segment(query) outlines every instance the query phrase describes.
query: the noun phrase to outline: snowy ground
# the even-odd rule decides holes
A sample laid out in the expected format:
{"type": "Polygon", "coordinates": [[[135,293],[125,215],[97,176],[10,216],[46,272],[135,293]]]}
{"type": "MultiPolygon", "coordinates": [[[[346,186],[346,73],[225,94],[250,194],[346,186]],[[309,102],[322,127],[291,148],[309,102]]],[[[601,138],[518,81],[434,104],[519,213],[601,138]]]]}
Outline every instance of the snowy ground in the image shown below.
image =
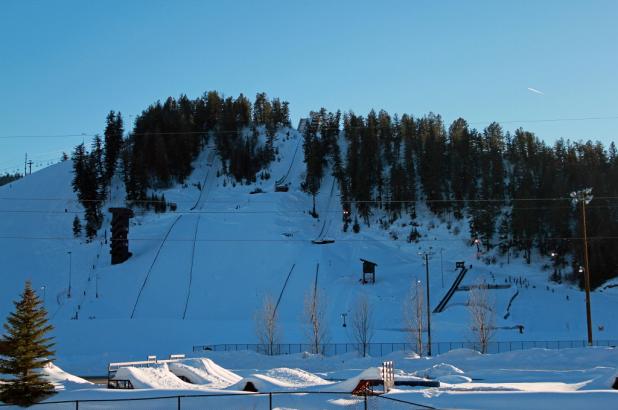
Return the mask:
{"type": "MultiPolygon", "coordinates": [[[[499,329],[494,340],[513,341],[544,340],[584,340],[586,335],[583,293],[573,286],[548,284],[549,271],[541,267],[551,262],[534,255],[532,265],[525,264],[521,258],[498,258],[498,264],[487,265],[477,258],[476,247],[470,246],[466,222],[453,221],[451,228],[423,208],[417,209],[421,242],[410,244],[404,241],[410,230],[409,220],[399,220],[387,230],[380,228],[375,214],[370,227],[363,225],[359,234],[342,231],[339,192],[330,175],[325,178],[317,199],[319,219],[310,217],[311,197],[299,190],[304,168],[300,135],[291,129],[289,137],[280,132],[278,139],[279,159],[271,164],[271,178],[252,185],[237,185],[216,174],[221,165],[213,148],[207,148],[194,163],[194,171],[187,183],[163,191],[168,200],[178,203],[178,211],[161,214],[138,212],[129,231],[132,258],[120,265],[111,266],[104,230],[110,224],[108,212],[98,239],[90,243],[72,238],[71,226],[74,216],[82,211],[71,188],[71,162],[57,164],[0,188],[0,265],[3,271],[0,292],[0,317],[6,317],[28,278],[44,299],[55,329],[58,365],[77,375],[103,375],[110,361],[141,360],[151,353],[163,358],[172,353],[188,353],[194,345],[222,343],[256,343],[254,315],[266,294],[282,299],[278,309],[282,330],[282,343],[307,343],[303,314],[304,297],[316,283],[325,296],[330,342],[353,342],[349,329],[341,327],[341,313],[350,314],[359,295],[366,294],[372,302],[376,325],[375,342],[408,342],[403,326],[402,301],[413,283],[425,280],[425,268],[417,252],[432,247],[430,288],[432,308],[436,306],[456,276],[455,262],[461,260],[472,267],[462,284],[471,285],[481,276],[491,283],[512,285],[509,289],[493,291],[499,329]],[[360,285],[361,257],[378,263],[376,285],[360,285]],[[291,189],[286,193],[274,193],[274,181],[286,175],[291,189]],[[313,245],[310,241],[320,236],[335,239],[334,245],[313,245]],[[504,319],[509,301],[517,291],[508,318],[504,319]],[[513,278],[526,278],[527,285],[515,285],[513,278]],[[506,328],[523,324],[524,334],[506,328]],[[258,185],[266,192],[262,194],[250,194],[258,185]],[[294,266],[283,294],[282,286],[294,266]]],[[[443,313],[432,315],[433,342],[472,341],[465,292],[457,292],[443,313]]],[[[591,295],[594,339],[618,339],[618,326],[613,315],[618,307],[618,287],[597,290],[591,295]]],[[[120,177],[115,179],[107,207],[123,204],[124,190],[120,177]]]]}
{"type": "MultiPolygon", "coordinates": [[[[58,393],[47,401],[82,400],[120,400],[132,398],[172,397],[168,399],[154,400],[80,403],[80,408],[145,408],[176,409],[178,396],[215,395],[220,397],[182,397],[181,408],[249,408],[268,409],[268,396],[251,396],[241,391],[249,381],[262,393],[279,392],[273,396],[273,408],[302,409],[324,409],[363,408],[363,399],[349,394],[361,378],[376,378],[381,361],[376,358],[362,358],[352,355],[327,358],[306,354],[270,357],[248,352],[211,353],[208,358],[192,358],[145,368],[126,367],[118,371],[115,378],[130,380],[137,389],[128,391],[109,390],[71,375],[54,366],[44,370],[58,387],[58,393]],[[183,381],[176,376],[185,376],[191,383],[183,381]],[[316,393],[298,395],[299,391],[316,393]]],[[[395,353],[386,358],[395,362],[395,380],[426,378],[442,382],[440,388],[396,387],[386,397],[438,408],[463,409],[615,409],[618,402],[618,390],[610,389],[618,373],[618,355],[613,348],[582,348],[559,350],[536,349],[507,353],[483,355],[463,348],[430,359],[395,353]]],[[[371,398],[369,408],[398,409],[418,407],[384,399],[371,398]]],[[[50,405],[36,408],[74,408],[69,405],[50,405]]]]}

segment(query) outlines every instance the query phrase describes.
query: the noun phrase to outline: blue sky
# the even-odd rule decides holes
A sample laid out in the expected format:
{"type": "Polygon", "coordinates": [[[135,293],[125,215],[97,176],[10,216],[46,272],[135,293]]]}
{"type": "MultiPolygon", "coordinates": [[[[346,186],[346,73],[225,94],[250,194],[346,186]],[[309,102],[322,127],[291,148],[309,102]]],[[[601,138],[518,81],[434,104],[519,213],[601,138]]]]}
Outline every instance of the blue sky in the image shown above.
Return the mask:
{"type": "MultiPolygon", "coordinates": [[[[213,88],[231,96],[243,92],[252,98],[258,90],[289,100],[294,121],[321,106],[364,113],[373,108],[421,115],[431,111],[441,114],[448,123],[461,115],[479,129],[494,121],[618,116],[618,1],[597,1],[310,1],[52,1],[4,0],[0,6],[0,137],[23,135],[89,134],[102,132],[106,113],[111,109],[121,111],[129,121],[151,102],[184,93],[194,98],[213,88]],[[539,89],[543,94],[534,93],[527,88],[539,89]]],[[[521,126],[552,142],[557,138],[592,139],[608,143],[618,138],[618,119],[603,120],[508,123],[503,126],[511,130],[521,126]]],[[[75,138],[0,138],[0,173],[22,167],[25,151],[42,165],[83,140],[75,138]]]]}

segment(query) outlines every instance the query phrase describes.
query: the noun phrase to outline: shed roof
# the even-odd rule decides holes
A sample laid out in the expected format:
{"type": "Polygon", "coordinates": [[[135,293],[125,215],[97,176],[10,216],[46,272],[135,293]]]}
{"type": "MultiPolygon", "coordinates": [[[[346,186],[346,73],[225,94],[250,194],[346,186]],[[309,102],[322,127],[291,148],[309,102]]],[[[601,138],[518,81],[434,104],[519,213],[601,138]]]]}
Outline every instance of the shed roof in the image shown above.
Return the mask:
{"type": "Polygon", "coordinates": [[[365,263],[371,264],[372,265],[377,266],[377,263],[372,262],[364,259],[360,258],[361,261],[365,263]]]}

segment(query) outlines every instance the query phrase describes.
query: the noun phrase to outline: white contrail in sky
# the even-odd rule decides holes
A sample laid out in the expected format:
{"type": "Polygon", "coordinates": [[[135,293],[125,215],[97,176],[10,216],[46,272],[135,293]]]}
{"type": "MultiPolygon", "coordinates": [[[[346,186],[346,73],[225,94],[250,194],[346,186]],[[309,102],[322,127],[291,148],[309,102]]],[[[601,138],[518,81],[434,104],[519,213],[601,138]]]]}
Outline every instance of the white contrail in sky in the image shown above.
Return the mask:
{"type": "Polygon", "coordinates": [[[534,88],[528,87],[527,89],[532,92],[540,95],[546,95],[543,92],[534,88]]]}

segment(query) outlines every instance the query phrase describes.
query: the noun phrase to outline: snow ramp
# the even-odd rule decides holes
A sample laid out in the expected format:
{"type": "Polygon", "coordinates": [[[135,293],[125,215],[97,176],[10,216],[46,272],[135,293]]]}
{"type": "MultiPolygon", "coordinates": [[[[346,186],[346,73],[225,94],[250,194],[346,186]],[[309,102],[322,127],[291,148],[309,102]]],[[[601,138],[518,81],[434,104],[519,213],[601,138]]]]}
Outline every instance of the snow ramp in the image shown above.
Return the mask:
{"type": "Polygon", "coordinates": [[[200,385],[195,385],[184,381],[170,371],[166,364],[154,367],[123,367],[118,369],[114,377],[115,380],[129,380],[135,389],[153,389],[176,390],[182,390],[199,389],[200,385]]]}
{"type": "Polygon", "coordinates": [[[190,359],[169,363],[168,365],[170,372],[179,377],[184,377],[193,384],[202,385],[218,389],[223,389],[239,382],[242,378],[236,374],[218,365],[211,360],[206,358],[200,358],[198,359],[190,359]]]}
{"type": "Polygon", "coordinates": [[[356,376],[343,381],[331,384],[320,389],[321,391],[330,392],[349,392],[351,393],[356,390],[363,381],[368,380],[376,380],[381,379],[381,370],[377,367],[370,367],[360,373],[356,376]]]}

